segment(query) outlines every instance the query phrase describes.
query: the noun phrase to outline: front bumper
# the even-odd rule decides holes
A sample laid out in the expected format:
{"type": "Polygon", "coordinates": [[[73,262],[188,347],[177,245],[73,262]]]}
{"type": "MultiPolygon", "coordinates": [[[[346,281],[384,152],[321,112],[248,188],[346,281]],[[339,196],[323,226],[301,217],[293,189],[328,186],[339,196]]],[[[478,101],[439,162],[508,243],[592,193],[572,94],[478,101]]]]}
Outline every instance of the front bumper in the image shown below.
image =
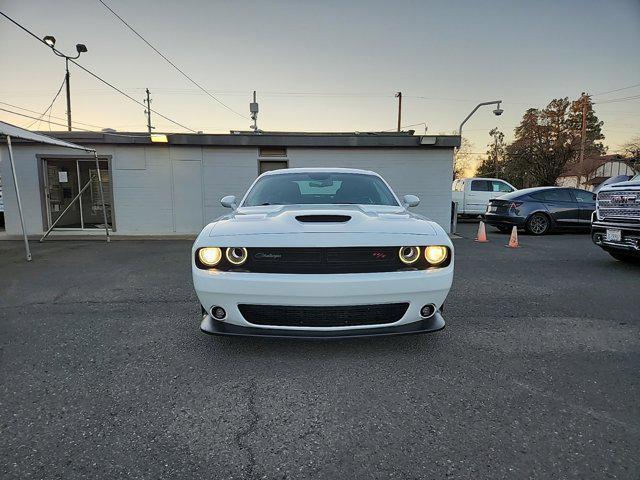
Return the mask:
{"type": "Polygon", "coordinates": [[[209,315],[204,316],[200,326],[202,332],[213,335],[232,336],[243,336],[277,338],[295,338],[316,339],[339,338],[354,338],[398,335],[419,334],[434,332],[445,328],[445,323],[440,312],[436,312],[431,318],[395,326],[379,328],[364,328],[353,330],[335,330],[331,331],[278,329],[269,329],[241,326],[215,320],[209,315]]]}
{"type": "MultiPolygon", "coordinates": [[[[432,304],[440,310],[451,287],[453,276],[453,262],[443,269],[393,272],[350,274],[270,274],[214,271],[201,270],[194,266],[192,270],[195,290],[204,309],[209,312],[212,306],[220,306],[226,310],[227,315],[223,322],[213,321],[223,324],[225,332],[235,331],[235,327],[249,328],[262,331],[281,330],[300,333],[309,332],[326,332],[331,336],[339,332],[359,333],[356,331],[391,329],[422,320],[419,311],[424,304],[432,304]],[[386,303],[409,303],[408,309],[398,321],[391,323],[323,327],[307,326],[254,325],[245,319],[238,308],[238,304],[300,306],[347,306],[386,303]]],[[[221,330],[207,322],[205,317],[203,332],[216,333],[221,330]]],[[[437,323],[419,326],[430,331],[439,329],[443,327],[437,323]]]]}
{"type": "Polygon", "coordinates": [[[640,257],[640,224],[623,222],[613,222],[609,221],[605,222],[596,220],[592,222],[591,237],[595,244],[608,251],[619,251],[635,255],[640,257]],[[617,229],[621,230],[622,239],[620,242],[606,241],[606,229],[617,229]]]}

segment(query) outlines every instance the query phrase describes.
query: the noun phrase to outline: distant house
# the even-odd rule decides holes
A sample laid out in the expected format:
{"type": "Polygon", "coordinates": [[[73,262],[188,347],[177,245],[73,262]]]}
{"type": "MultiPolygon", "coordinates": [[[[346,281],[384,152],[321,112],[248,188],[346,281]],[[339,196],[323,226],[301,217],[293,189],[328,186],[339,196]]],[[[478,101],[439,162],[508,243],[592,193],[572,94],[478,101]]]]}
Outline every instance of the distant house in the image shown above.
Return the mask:
{"type": "Polygon", "coordinates": [[[591,191],[596,187],[609,178],[621,175],[632,176],[640,172],[634,170],[629,160],[618,154],[600,156],[585,158],[583,165],[575,164],[565,170],[565,172],[557,179],[557,186],[582,188],[591,191]]]}

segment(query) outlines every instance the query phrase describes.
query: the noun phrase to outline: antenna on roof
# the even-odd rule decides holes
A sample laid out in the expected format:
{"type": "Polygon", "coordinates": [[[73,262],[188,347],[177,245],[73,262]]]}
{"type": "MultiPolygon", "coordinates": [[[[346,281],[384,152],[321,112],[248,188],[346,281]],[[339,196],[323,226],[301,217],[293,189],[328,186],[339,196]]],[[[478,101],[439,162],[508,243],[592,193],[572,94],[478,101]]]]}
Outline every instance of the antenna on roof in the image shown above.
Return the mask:
{"type": "Polygon", "coordinates": [[[253,91],[253,102],[250,103],[250,114],[251,118],[253,121],[253,125],[249,126],[254,132],[258,132],[257,119],[259,108],[258,104],[256,100],[256,91],[253,91]]]}

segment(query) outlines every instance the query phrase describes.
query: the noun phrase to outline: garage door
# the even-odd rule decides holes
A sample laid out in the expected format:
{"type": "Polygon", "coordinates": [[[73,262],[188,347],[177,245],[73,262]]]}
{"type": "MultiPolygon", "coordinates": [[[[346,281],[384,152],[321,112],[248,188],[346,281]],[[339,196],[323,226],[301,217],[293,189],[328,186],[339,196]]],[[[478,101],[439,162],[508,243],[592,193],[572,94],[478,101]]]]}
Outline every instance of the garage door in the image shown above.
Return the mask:
{"type": "Polygon", "coordinates": [[[201,161],[184,160],[186,161],[172,161],[174,190],[173,194],[175,231],[178,233],[197,233],[203,228],[203,211],[201,161]]]}

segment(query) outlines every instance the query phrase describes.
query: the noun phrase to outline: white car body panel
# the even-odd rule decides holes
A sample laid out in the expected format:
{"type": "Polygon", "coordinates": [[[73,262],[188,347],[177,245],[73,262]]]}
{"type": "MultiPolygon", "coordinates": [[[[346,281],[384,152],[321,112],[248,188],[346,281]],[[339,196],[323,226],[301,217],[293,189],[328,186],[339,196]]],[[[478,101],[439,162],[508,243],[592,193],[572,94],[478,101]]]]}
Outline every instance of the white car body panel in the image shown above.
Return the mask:
{"type": "MultiPolygon", "coordinates": [[[[280,205],[257,207],[242,207],[206,226],[195,241],[192,251],[192,271],[195,290],[204,309],[208,311],[214,306],[221,306],[228,312],[224,322],[242,327],[257,327],[245,320],[238,308],[239,304],[291,306],[329,306],[362,305],[407,302],[411,305],[398,322],[375,325],[312,327],[258,325],[259,329],[335,331],[392,327],[422,320],[419,311],[424,304],[432,304],[441,307],[451,287],[453,277],[454,261],[442,268],[365,273],[331,273],[313,274],[238,272],[199,268],[195,261],[196,251],[202,247],[244,247],[248,249],[259,247],[365,247],[446,245],[453,255],[453,245],[447,234],[439,225],[398,206],[346,205],[280,205]],[[302,223],[296,220],[296,215],[349,215],[353,219],[344,223],[302,223]]],[[[200,328],[207,332],[214,319],[206,314],[200,328]]],[[[277,172],[301,171],[296,168],[277,172]]],[[[332,173],[340,169],[326,169],[332,173]]],[[[279,174],[271,171],[266,175],[279,174]]]]}

